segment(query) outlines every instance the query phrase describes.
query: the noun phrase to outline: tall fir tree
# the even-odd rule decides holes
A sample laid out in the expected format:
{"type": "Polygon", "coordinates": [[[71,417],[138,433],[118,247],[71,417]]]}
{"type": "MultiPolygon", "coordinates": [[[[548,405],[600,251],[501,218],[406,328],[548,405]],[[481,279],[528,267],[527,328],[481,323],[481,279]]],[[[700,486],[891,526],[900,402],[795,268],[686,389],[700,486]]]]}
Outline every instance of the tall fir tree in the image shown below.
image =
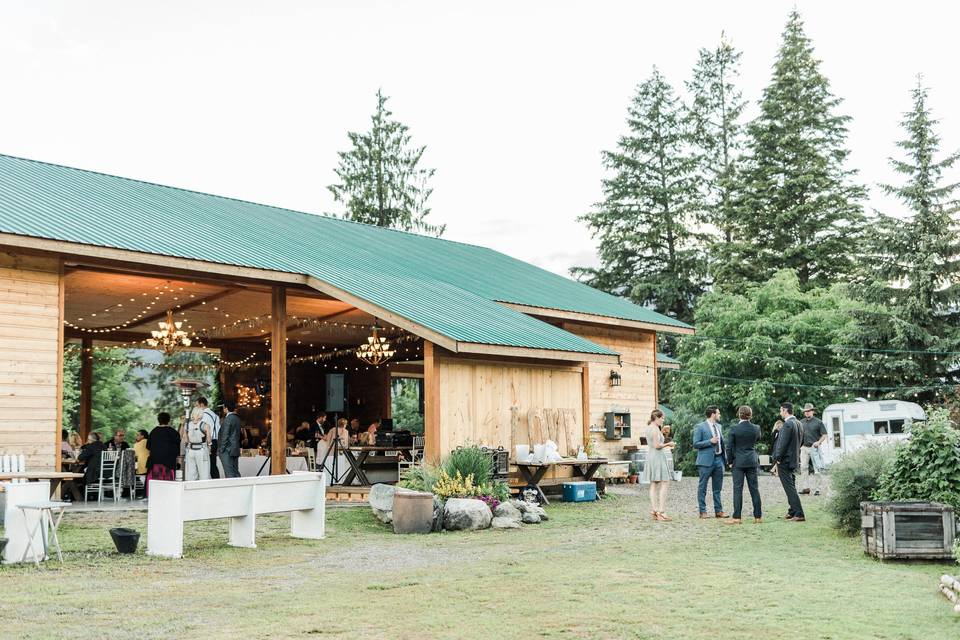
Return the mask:
{"type": "Polygon", "coordinates": [[[685,84],[692,98],[689,113],[691,141],[697,158],[703,202],[702,213],[704,220],[717,230],[721,242],[729,243],[733,240],[736,208],[736,196],[738,159],[743,145],[743,127],[741,120],[745,104],[737,84],[741,54],[721,35],[721,43],[714,49],[701,48],[690,80],[685,84]]]}
{"type": "Polygon", "coordinates": [[[865,196],[864,188],[851,182],[856,172],[844,167],[849,152],[845,146],[849,117],[835,113],[841,101],[831,93],[828,80],[822,73],[799,13],[794,10],[789,16],[770,82],[763,92],[759,116],[748,125],[747,151],[736,223],[740,242],[731,249],[732,278],[764,282],[779,268],[794,268],[803,287],[826,286],[853,272],[856,265],[856,238],[862,227],[863,215],[859,201],[865,196]]]}
{"type": "Polygon", "coordinates": [[[432,225],[425,220],[431,211],[426,202],[433,191],[427,184],[435,172],[420,165],[426,146],[412,146],[408,127],[392,118],[392,112],[385,106],[389,98],[378,89],[376,109],[372,117],[372,128],[366,133],[347,132],[353,148],[339,153],[340,161],[335,171],[341,183],[327,186],[337,202],[341,203],[347,208],[342,217],[358,222],[439,236],[444,232],[445,225],[432,225]]]}
{"type": "Polygon", "coordinates": [[[886,384],[915,385],[917,399],[931,400],[936,393],[930,386],[953,380],[956,358],[938,356],[924,351],[960,351],[960,334],[957,330],[957,321],[960,316],[960,239],[956,193],[960,184],[944,180],[944,174],[960,160],[960,152],[940,157],[940,139],[935,130],[938,121],[932,117],[928,104],[928,91],[919,81],[912,93],[913,106],[901,122],[906,137],[896,144],[906,157],[890,159],[891,166],[904,180],[900,185],[880,185],[884,192],[900,201],[907,211],[897,216],[879,214],[872,227],[870,265],[878,283],[862,294],[882,310],[867,318],[858,311],[857,330],[862,344],[918,352],[910,354],[869,353],[851,365],[859,378],[886,384]]]}
{"type": "Polygon", "coordinates": [[[621,137],[616,150],[603,152],[603,165],[612,174],[603,181],[604,200],[596,205],[594,211],[581,217],[599,241],[600,268],[575,268],[573,273],[591,285],[629,297],[636,302],[685,321],[692,320],[694,302],[704,287],[705,271],[702,238],[695,230],[694,215],[698,199],[695,177],[696,161],[689,149],[683,105],[661,73],[655,67],[650,78],[640,84],[628,110],[628,134],[621,137]]]}

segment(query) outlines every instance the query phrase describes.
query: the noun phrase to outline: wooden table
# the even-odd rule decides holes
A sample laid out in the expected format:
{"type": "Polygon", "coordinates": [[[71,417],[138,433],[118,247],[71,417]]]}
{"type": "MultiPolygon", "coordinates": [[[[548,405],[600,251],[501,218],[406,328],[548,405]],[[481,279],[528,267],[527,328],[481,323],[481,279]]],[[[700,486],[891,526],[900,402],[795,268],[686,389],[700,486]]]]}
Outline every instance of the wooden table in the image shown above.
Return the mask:
{"type": "MultiPolygon", "coordinates": [[[[413,447],[402,447],[354,446],[352,447],[344,447],[340,449],[347,460],[351,468],[343,481],[342,485],[350,485],[355,478],[359,480],[360,485],[364,486],[369,485],[369,481],[363,470],[363,468],[371,454],[378,452],[395,452],[406,460],[415,461],[415,453],[417,449],[413,447]],[[358,457],[353,454],[359,453],[358,457]]],[[[379,457],[375,460],[386,460],[386,457],[379,457]]]]}
{"type": "Polygon", "coordinates": [[[573,477],[582,477],[585,482],[591,480],[601,465],[609,461],[604,458],[591,458],[585,461],[574,459],[565,459],[558,462],[542,463],[520,462],[514,462],[525,483],[535,488],[542,503],[549,506],[549,501],[541,488],[540,483],[547,472],[555,467],[564,466],[572,467],[577,475],[573,477]]]}
{"type": "Polygon", "coordinates": [[[84,477],[83,473],[61,472],[19,472],[15,473],[0,473],[0,481],[7,481],[17,479],[24,479],[30,481],[50,480],[51,496],[55,494],[57,489],[62,481],[66,481],[66,487],[71,490],[76,500],[80,500],[78,491],[75,484],[71,481],[84,477]]]}

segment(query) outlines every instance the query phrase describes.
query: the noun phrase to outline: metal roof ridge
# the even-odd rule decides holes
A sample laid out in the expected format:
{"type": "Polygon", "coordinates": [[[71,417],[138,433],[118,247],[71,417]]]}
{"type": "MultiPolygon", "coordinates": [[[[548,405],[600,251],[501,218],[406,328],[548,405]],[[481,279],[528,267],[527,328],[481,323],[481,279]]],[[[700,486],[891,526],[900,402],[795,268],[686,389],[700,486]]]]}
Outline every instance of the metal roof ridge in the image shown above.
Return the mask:
{"type": "Polygon", "coordinates": [[[37,164],[115,179],[186,193],[272,209],[305,216],[309,216],[337,222],[357,225],[379,231],[388,231],[423,238],[467,246],[502,253],[484,246],[467,242],[422,234],[411,231],[376,225],[338,217],[334,214],[309,212],[276,205],[262,203],[231,196],[222,195],[166,184],[99,171],[28,158],[0,152],[0,157],[37,164]]]}

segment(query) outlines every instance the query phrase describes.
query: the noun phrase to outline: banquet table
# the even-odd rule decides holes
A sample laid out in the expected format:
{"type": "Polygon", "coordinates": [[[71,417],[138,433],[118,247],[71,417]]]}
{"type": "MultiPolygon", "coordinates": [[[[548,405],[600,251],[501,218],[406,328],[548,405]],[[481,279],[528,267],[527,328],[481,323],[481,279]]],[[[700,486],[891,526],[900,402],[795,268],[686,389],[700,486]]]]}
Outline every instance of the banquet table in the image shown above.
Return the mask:
{"type": "MultiPolygon", "coordinates": [[[[250,477],[258,475],[265,476],[270,475],[271,466],[269,457],[257,455],[259,456],[245,457],[241,456],[238,460],[238,466],[241,477],[250,477]]],[[[297,471],[309,471],[305,457],[297,456],[288,456],[286,460],[286,467],[288,474],[297,471]]],[[[222,478],[225,476],[222,465],[218,457],[217,464],[222,478]]]]}

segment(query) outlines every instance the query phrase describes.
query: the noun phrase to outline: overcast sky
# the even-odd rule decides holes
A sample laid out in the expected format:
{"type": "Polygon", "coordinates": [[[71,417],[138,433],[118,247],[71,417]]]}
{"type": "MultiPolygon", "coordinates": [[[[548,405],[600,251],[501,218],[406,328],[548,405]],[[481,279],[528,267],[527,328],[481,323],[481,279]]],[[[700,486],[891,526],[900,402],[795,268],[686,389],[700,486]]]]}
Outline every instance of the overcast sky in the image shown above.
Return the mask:
{"type": "MultiPolygon", "coordinates": [[[[948,2],[638,2],[456,2],[292,1],[84,1],[5,0],[0,7],[0,83],[0,152],[312,212],[339,211],[325,187],[333,182],[338,151],[347,148],[346,131],[366,129],[378,86],[384,90],[397,117],[410,126],[415,143],[427,145],[424,164],[435,168],[432,223],[447,223],[447,238],[489,246],[558,272],[594,260],[594,243],[576,218],[601,197],[600,151],[611,148],[624,129],[626,109],[635,87],[657,64],[677,89],[687,79],[700,47],[715,47],[722,31],[743,54],[741,87],[753,106],[767,81],[788,11],[797,4],[843,112],[853,117],[850,129],[851,162],[867,185],[891,179],[886,160],[902,133],[897,126],[919,72],[923,72],[946,149],[960,148],[960,85],[957,81],[959,8],[948,2]]],[[[873,187],[870,204],[886,206],[873,187]]]]}

